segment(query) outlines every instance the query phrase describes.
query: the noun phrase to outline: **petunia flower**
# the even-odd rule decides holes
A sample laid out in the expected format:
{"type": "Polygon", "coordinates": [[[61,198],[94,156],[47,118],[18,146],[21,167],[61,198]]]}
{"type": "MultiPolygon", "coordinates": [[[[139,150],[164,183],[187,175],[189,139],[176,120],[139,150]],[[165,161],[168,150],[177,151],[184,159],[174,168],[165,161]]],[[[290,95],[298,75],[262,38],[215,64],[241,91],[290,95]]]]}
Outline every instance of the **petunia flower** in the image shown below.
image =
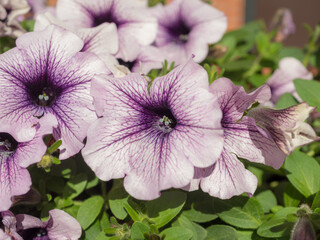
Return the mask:
{"type": "Polygon", "coordinates": [[[26,0],[0,0],[0,37],[5,36],[15,37],[15,38],[20,36],[21,35],[26,32],[21,26],[19,20],[18,22],[18,17],[23,15],[29,12],[30,8],[26,0]]]}
{"type": "Polygon", "coordinates": [[[292,93],[295,98],[300,101],[301,100],[296,91],[293,81],[294,79],[299,78],[310,80],[313,78],[312,73],[307,70],[300,61],[292,57],[288,57],[281,59],[279,63],[279,67],[272,75],[267,81],[267,83],[271,90],[271,102],[275,104],[282,95],[287,92],[292,93]]]}
{"type": "Polygon", "coordinates": [[[23,238],[17,233],[16,226],[17,221],[14,215],[11,211],[2,211],[0,215],[0,219],[2,219],[2,225],[4,229],[1,229],[0,227],[0,239],[3,240],[23,240],[23,238]]]}
{"type": "Polygon", "coordinates": [[[107,181],[114,178],[124,178],[124,186],[128,193],[134,197],[140,199],[149,200],[159,197],[160,191],[172,187],[179,188],[188,184],[192,179],[194,172],[194,167],[206,167],[214,163],[221,153],[223,141],[222,131],[220,122],[221,118],[221,111],[214,96],[209,93],[207,72],[191,60],[185,64],[179,66],[166,75],[155,79],[150,87],[143,76],[133,73],[122,78],[117,79],[106,76],[102,76],[92,82],[91,93],[94,99],[94,104],[98,115],[103,116],[93,123],[88,131],[87,142],[82,154],[86,162],[93,170],[100,179],[107,181]]]}
{"type": "Polygon", "coordinates": [[[6,121],[0,121],[0,203],[0,211],[4,211],[9,209],[12,203],[12,197],[24,194],[29,191],[31,184],[31,179],[27,167],[32,164],[40,161],[42,157],[46,152],[47,148],[42,139],[44,135],[51,133],[53,128],[57,126],[56,119],[51,115],[47,115],[41,119],[38,124],[35,122],[33,126],[24,126],[17,123],[13,125],[8,124],[6,121]]]}
{"type": "Polygon", "coordinates": [[[40,118],[51,113],[59,124],[53,133],[55,138],[63,140],[60,148],[60,159],[65,159],[77,153],[84,146],[83,141],[86,136],[86,132],[90,123],[97,118],[92,105],[92,98],[90,95],[90,84],[95,74],[106,73],[107,70],[103,63],[97,57],[87,53],[78,53],[83,47],[83,41],[72,33],[55,26],[49,26],[46,30],[38,32],[27,33],[20,37],[16,42],[17,47],[10,50],[0,56],[0,94],[2,98],[0,105],[0,119],[14,125],[22,125],[31,126],[35,118],[40,118]]]}
{"type": "Polygon", "coordinates": [[[204,60],[208,53],[209,49],[208,44],[212,44],[218,42],[226,31],[227,25],[227,20],[224,14],[211,6],[199,0],[175,0],[168,5],[164,6],[160,4],[153,9],[153,12],[158,20],[158,30],[155,45],[160,48],[166,55],[166,59],[170,62],[174,61],[177,65],[184,62],[194,54],[195,56],[194,60],[197,62],[204,60]]]}
{"type": "Polygon", "coordinates": [[[37,218],[29,215],[23,214],[19,214],[16,216],[17,224],[17,231],[20,236],[24,239],[45,240],[76,240],[80,238],[81,234],[81,227],[79,223],[75,219],[65,212],[58,209],[53,210],[49,211],[49,219],[44,222],[37,218]]]}
{"type": "Polygon", "coordinates": [[[207,192],[212,196],[223,199],[227,199],[245,192],[252,196],[257,187],[257,179],[250,171],[246,170],[243,164],[237,157],[246,159],[250,161],[269,165],[275,168],[279,168],[282,164],[285,158],[285,154],[280,150],[273,140],[263,135],[255,123],[254,119],[243,115],[246,110],[254,103],[267,101],[270,97],[270,89],[265,85],[248,95],[242,87],[236,86],[228,79],[221,78],[214,81],[210,87],[210,91],[218,97],[218,101],[222,110],[223,114],[221,123],[224,131],[224,146],[220,157],[215,164],[207,168],[196,168],[194,178],[190,185],[184,188],[188,190],[196,190],[199,186],[199,182],[203,191],[207,192]]]}
{"type": "Polygon", "coordinates": [[[264,130],[266,135],[273,139],[280,149],[287,155],[291,153],[296,147],[300,146],[305,145],[319,139],[315,132],[309,124],[304,121],[309,117],[309,115],[315,108],[310,106],[306,103],[300,103],[300,104],[281,110],[277,110],[269,108],[256,108],[252,109],[248,112],[248,116],[254,118],[257,125],[264,130]]]}
{"type": "MultiPolygon", "coordinates": [[[[93,28],[108,23],[113,23],[117,26],[117,30],[119,42],[119,49],[116,55],[117,58],[120,58],[124,61],[133,61],[138,55],[140,45],[145,46],[151,44],[155,39],[157,27],[157,22],[155,18],[151,16],[147,8],[138,6],[134,7],[136,1],[129,1],[133,3],[129,4],[127,0],[98,0],[88,1],[66,0],[59,0],[57,4],[57,17],[70,26],[77,28],[93,28]]],[[[100,39],[101,44],[108,39],[100,39]]]]}

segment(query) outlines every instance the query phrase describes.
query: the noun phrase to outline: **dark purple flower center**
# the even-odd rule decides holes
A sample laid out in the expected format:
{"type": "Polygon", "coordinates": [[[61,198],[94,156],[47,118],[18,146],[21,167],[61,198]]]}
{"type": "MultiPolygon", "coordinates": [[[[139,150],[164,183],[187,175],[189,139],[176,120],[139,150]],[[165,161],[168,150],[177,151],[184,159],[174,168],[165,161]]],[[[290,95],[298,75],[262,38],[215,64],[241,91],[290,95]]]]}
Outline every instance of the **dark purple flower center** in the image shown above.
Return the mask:
{"type": "Polygon", "coordinates": [[[117,59],[120,65],[122,65],[126,67],[131,71],[132,71],[133,66],[134,68],[135,62],[136,61],[126,61],[128,62],[121,60],[123,59],[117,59]]]}
{"type": "Polygon", "coordinates": [[[180,19],[177,23],[173,24],[167,28],[170,34],[174,39],[177,43],[184,43],[188,41],[188,36],[191,30],[183,21],[183,20],[180,19]]]}
{"type": "Polygon", "coordinates": [[[62,92],[61,88],[57,86],[53,86],[53,85],[50,80],[47,76],[42,76],[44,77],[37,78],[37,80],[26,84],[27,90],[31,99],[36,105],[44,107],[51,106],[55,103],[55,100],[59,97],[62,92]]]}
{"type": "Polygon", "coordinates": [[[1,132],[0,135],[0,154],[4,154],[9,155],[15,151],[17,149],[18,143],[10,134],[1,132]]]}
{"type": "Polygon", "coordinates": [[[47,230],[44,228],[29,228],[31,229],[27,229],[18,231],[18,234],[25,240],[50,240],[50,238],[48,236],[47,230]]]}
{"type": "Polygon", "coordinates": [[[108,11],[108,12],[96,15],[93,15],[93,19],[92,26],[93,27],[99,26],[100,24],[107,23],[115,23],[118,28],[119,23],[120,24],[116,17],[114,15],[112,11],[113,10],[108,11]]]}
{"type": "Polygon", "coordinates": [[[152,111],[156,114],[156,121],[155,125],[157,129],[159,129],[165,133],[169,133],[170,132],[175,128],[177,124],[177,120],[176,119],[170,110],[171,109],[165,108],[160,108],[152,111]]]}

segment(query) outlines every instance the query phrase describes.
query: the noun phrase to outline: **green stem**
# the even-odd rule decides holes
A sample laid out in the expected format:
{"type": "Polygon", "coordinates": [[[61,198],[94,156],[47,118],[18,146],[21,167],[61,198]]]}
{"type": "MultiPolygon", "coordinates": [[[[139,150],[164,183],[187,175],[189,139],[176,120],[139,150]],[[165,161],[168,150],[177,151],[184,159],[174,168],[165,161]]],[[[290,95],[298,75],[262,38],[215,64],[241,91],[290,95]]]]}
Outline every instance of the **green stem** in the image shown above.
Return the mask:
{"type": "Polygon", "coordinates": [[[103,197],[106,202],[107,200],[107,189],[106,182],[105,181],[101,181],[100,179],[100,186],[102,194],[102,198],[103,197]]]}

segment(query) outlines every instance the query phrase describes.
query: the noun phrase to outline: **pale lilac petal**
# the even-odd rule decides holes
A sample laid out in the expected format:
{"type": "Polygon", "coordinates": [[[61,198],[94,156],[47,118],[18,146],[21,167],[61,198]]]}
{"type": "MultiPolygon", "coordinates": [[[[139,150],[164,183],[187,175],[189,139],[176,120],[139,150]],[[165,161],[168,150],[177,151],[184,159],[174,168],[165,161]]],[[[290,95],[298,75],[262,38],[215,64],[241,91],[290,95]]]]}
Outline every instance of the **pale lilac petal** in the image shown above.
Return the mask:
{"type": "Polygon", "coordinates": [[[16,214],[17,224],[17,231],[24,230],[24,229],[37,228],[43,228],[47,225],[39,219],[33,216],[25,214],[18,214],[17,216],[16,214]]]}
{"type": "Polygon", "coordinates": [[[276,169],[280,168],[284,161],[286,156],[279,148],[276,144],[273,139],[263,135],[260,130],[256,125],[254,120],[247,117],[243,117],[242,120],[237,123],[229,123],[223,124],[224,128],[225,142],[225,149],[232,153],[235,153],[238,157],[246,159],[250,161],[265,164],[271,166],[276,169]]]}
{"type": "Polygon", "coordinates": [[[115,24],[113,23],[105,23],[93,28],[82,28],[78,29],[75,33],[84,41],[84,46],[82,50],[80,51],[90,52],[94,53],[99,56],[105,54],[113,54],[117,53],[119,47],[117,29],[115,24]]]}
{"type": "Polygon", "coordinates": [[[279,63],[279,67],[267,81],[267,84],[271,87],[272,96],[271,101],[275,104],[283,94],[287,92],[294,94],[300,102],[301,101],[296,92],[293,80],[297,78],[305,79],[310,81],[313,77],[312,73],[307,70],[300,61],[292,57],[282,58],[279,63]]]}
{"type": "Polygon", "coordinates": [[[48,232],[48,237],[52,240],[76,240],[80,238],[81,236],[81,232],[82,232],[80,224],[72,217],[70,215],[63,211],[58,209],[54,209],[54,210],[49,211],[50,218],[47,223],[47,227],[46,228],[48,232]]]}
{"type": "Polygon", "coordinates": [[[204,192],[208,192],[212,196],[217,197],[221,199],[228,199],[235,195],[239,195],[245,192],[252,195],[255,191],[257,187],[257,178],[249,171],[245,169],[243,164],[238,160],[235,154],[228,151],[229,150],[224,149],[222,153],[220,158],[213,167],[212,173],[207,177],[201,179],[201,188],[204,192]]]}
{"type": "Polygon", "coordinates": [[[221,78],[214,81],[210,86],[210,90],[213,94],[217,96],[222,110],[224,114],[223,121],[227,121],[231,123],[235,123],[241,118],[243,114],[253,103],[258,102],[262,103],[263,102],[268,101],[271,95],[268,86],[264,85],[259,88],[255,91],[249,94],[246,93],[243,87],[237,86],[232,83],[232,81],[226,78],[221,78]]]}
{"type": "Polygon", "coordinates": [[[94,0],[95,4],[92,4],[92,1],[80,1],[82,2],[71,0],[59,0],[56,7],[57,9],[56,11],[57,17],[68,24],[72,25],[72,26],[80,28],[85,27],[85,28],[92,27],[92,17],[89,13],[94,11],[100,11],[101,7],[103,6],[107,9],[112,3],[112,1],[94,0]],[[105,5],[102,5],[104,3],[105,1],[105,5]]]}
{"type": "Polygon", "coordinates": [[[11,236],[9,236],[9,235],[5,233],[0,229],[0,239],[3,240],[12,240],[11,236]]]}
{"type": "Polygon", "coordinates": [[[170,62],[174,61],[178,65],[185,61],[193,55],[195,55],[194,61],[199,62],[205,59],[208,53],[208,45],[219,41],[222,37],[227,27],[227,21],[225,15],[211,6],[198,0],[176,0],[165,6],[161,6],[159,5],[152,10],[158,20],[159,24],[157,35],[155,42],[156,46],[162,49],[166,55],[166,59],[170,62]]]}
{"type": "Polygon", "coordinates": [[[1,162],[0,167],[0,200],[1,204],[0,207],[0,211],[4,211],[9,209],[12,203],[11,196],[21,195],[26,193],[30,189],[31,183],[31,179],[28,170],[21,168],[16,162],[14,158],[14,154],[8,157],[1,155],[0,161],[1,162]]]}
{"type": "Polygon", "coordinates": [[[41,161],[43,155],[46,153],[47,147],[43,140],[43,137],[48,134],[53,134],[53,129],[57,127],[58,125],[56,117],[51,114],[47,114],[40,119],[38,124],[34,127],[37,131],[33,139],[27,142],[20,143],[20,144],[15,153],[15,157],[20,166],[26,168],[32,164],[36,163],[41,161]]]}

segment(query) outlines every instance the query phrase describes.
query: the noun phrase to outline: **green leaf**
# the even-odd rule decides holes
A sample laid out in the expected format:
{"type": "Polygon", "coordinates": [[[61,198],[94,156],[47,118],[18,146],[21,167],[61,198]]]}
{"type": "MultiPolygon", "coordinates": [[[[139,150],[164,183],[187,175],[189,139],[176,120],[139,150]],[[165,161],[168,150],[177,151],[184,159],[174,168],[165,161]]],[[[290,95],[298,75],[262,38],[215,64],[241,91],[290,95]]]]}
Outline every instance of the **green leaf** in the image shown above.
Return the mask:
{"type": "Polygon", "coordinates": [[[299,79],[295,79],[294,82],[295,87],[298,94],[301,98],[304,102],[305,101],[310,105],[318,108],[319,110],[320,104],[320,94],[319,96],[320,89],[320,83],[316,81],[310,80],[299,79]]]}
{"type": "Polygon", "coordinates": [[[268,76],[264,76],[260,74],[256,74],[249,76],[248,80],[255,88],[256,86],[256,88],[261,86],[261,85],[265,84],[265,83],[267,80],[268,76]]]}
{"type": "Polygon", "coordinates": [[[194,222],[202,223],[209,222],[219,217],[215,214],[206,213],[196,210],[192,205],[192,208],[188,210],[184,210],[182,213],[182,215],[186,216],[188,219],[194,222]]]}
{"type": "Polygon", "coordinates": [[[189,192],[187,196],[187,202],[185,205],[185,209],[189,209],[183,211],[182,214],[188,218],[190,220],[195,222],[202,223],[208,222],[218,218],[218,216],[215,211],[214,206],[214,198],[200,190],[196,190],[198,191],[189,192]]]}
{"type": "Polygon", "coordinates": [[[62,144],[62,140],[59,140],[55,142],[48,148],[47,153],[50,154],[54,153],[61,145],[62,144]]]}
{"type": "Polygon", "coordinates": [[[170,192],[166,192],[162,193],[161,197],[157,199],[150,201],[146,202],[146,206],[147,214],[150,218],[150,220],[154,221],[156,226],[159,228],[165,225],[171,221],[176,215],[178,215],[185,203],[186,199],[186,195],[184,192],[180,191],[168,191],[170,192]]]}
{"type": "Polygon", "coordinates": [[[288,156],[285,162],[284,167],[286,171],[286,174],[289,180],[295,188],[307,198],[320,190],[320,168],[319,164],[315,159],[300,151],[296,150],[292,154],[288,156]]]}
{"type": "Polygon", "coordinates": [[[275,196],[271,190],[268,190],[261,192],[255,196],[256,200],[258,200],[262,207],[265,213],[269,212],[272,207],[276,205],[277,205],[277,200],[275,196]]]}
{"type": "Polygon", "coordinates": [[[281,59],[285,57],[292,57],[296,58],[301,61],[303,60],[305,54],[301,48],[293,47],[282,47],[279,53],[279,59],[281,59]]]}
{"type": "Polygon", "coordinates": [[[236,230],[232,227],[224,225],[214,225],[207,228],[207,230],[208,234],[206,240],[236,240],[238,239],[238,235],[236,230]]]}
{"type": "Polygon", "coordinates": [[[63,197],[73,199],[81,194],[84,190],[86,186],[87,182],[87,176],[85,173],[81,173],[71,178],[70,179],[64,188],[63,193],[63,197]]]}
{"type": "Polygon", "coordinates": [[[94,222],[94,223],[89,226],[85,231],[85,237],[88,239],[95,239],[101,231],[100,224],[100,220],[98,217],[94,222]]]}
{"type": "Polygon", "coordinates": [[[263,220],[264,216],[263,208],[255,198],[251,197],[251,198],[239,196],[240,197],[234,197],[229,200],[225,200],[215,199],[214,201],[218,216],[224,221],[229,224],[240,228],[249,229],[254,229],[258,228],[261,224],[263,220]]]}
{"type": "Polygon", "coordinates": [[[316,210],[315,209],[320,207],[320,191],[318,191],[313,200],[311,208],[312,210],[316,210]]]}
{"type": "Polygon", "coordinates": [[[96,236],[95,240],[109,240],[109,238],[105,235],[104,231],[102,231],[96,236]]]}
{"type": "Polygon", "coordinates": [[[288,222],[286,218],[288,215],[295,214],[298,209],[299,208],[292,207],[288,207],[282,209],[275,213],[275,215],[269,220],[265,222],[258,228],[257,232],[259,236],[271,238],[281,237],[285,237],[290,235],[294,222],[288,222]]]}
{"type": "Polygon", "coordinates": [[[300,192],[295,188],[294,187],[291,183],[288,183],[285,189],[285,191],[283,195],[284,201],[284,206],[287,207],[298,207],[300,202],[304,198],[300,192]]]}
{"type": "Polygon", "coordinates": [[[275,107],[278,109],[282,109],[290,107],[294,105],[298,104],[298,101],[295,99],[291,93],[284,93],[279,99],[277,102],[275,107]]]}
{"type": "Polygon", "coordinates": [[[144,239],[144,233],[149,233],[150,231],[150,227],[147,225],[141,222],[134,222],[131,229],[131,239],[134,240],[139,240],[144,239]]]}
{"type": "Polygon", "coordinates": [[[197,224],[191,222],[188,218],[183,215],[180,215],[176,222],[172,225],[176,227],[177,226],[184,227],[189,229],[193,232],[193,236],[192,236],[191,240],[204,240],[207,235],[207,231],[201,226],[197,224]]]}
{"type": "Polygon", "coordinates": [[[193,232],[187,228],[179,227],[170,227],[172,228],[168,228],[161,232],[161,235],[164,236],[164,240],[187,240],[192,238],[193,232]]]}
{"type": "Polygon", "coordinates": [[[104,199],[100,196],[93,196],[83,202],[78,211],[77,218],[78,222],[79,222],[83,229],[87,229],[95,220],[98,216],[101,211],[102,208],[104,203],[104,199]]]}
{"type": "Polygon", "coordinates": [[[124,207],[128,202],[129,195],[127,193],[123,187],[123,182],[118,180],[119,181],[114,181],[114,184],[112,188],[109,193],[109,205],[111,210],[115,217],[122,220],[125,219],[128,214],[124,207]]]}

